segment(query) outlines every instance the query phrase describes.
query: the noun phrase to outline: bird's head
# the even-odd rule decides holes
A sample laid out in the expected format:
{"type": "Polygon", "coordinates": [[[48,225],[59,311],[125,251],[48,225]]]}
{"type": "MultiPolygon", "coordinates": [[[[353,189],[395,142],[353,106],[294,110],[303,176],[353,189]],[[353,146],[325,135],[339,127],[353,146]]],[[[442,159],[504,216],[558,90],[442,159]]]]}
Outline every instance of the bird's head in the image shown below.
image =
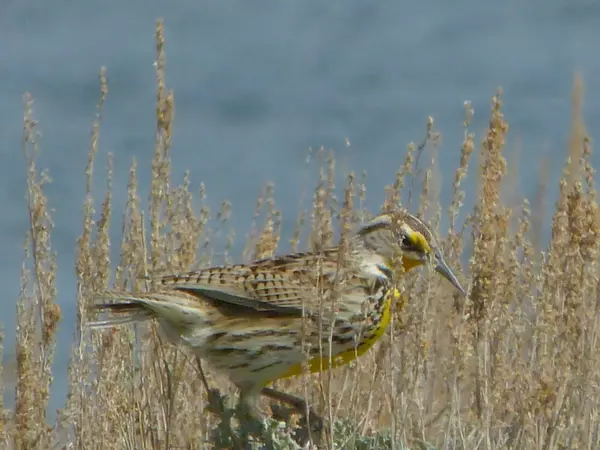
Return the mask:
{"type": "Polygon", "coordinates": [[[359,229],[357,236],[363,243],[366,248],[380,255],[391,270],[398,265],[396,261],[400,260],[405,271],[429,263],[433,265],[436,271],[453,284],[461,293],[466,294],[457,278],[446,263],[429,227],[418,218],[403,210],[378,215],[366,223],[359,229]]]}

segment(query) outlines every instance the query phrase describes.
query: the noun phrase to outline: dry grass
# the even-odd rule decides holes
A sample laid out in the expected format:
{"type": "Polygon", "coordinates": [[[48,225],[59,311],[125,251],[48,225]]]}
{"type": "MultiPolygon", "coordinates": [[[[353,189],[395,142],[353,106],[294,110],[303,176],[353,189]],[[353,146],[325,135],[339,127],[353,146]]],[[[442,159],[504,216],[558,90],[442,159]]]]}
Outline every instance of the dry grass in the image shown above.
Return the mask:
{"type": "MultiPolygon", "coordinates": [[[[471,105],[465,104],[464,137],[452,186],[439,186],[436,163],[423,166],[424,157],[436,154],[440,136],[430,118],[423,145],[410,145],[395,179],[382,197],[382,208],[390,208],[404,198],[419,204],[418,213],[436,225],[446,213],[448,230],[441,230],[448,259],[454,266],[468,256],[463,279],[469,287],[468,299],[461,298],[436,278],[410,274],[401,285],[404,301],[397,304],[393,324],[379,346],[346,368],[278,383],[277,387],[306,396],[339,432],[323,442],[323,447],[370,448],[366,436],[380,434],[379,448],[525,448],[554,449],[599,447],[600,365],[598,337],[600,220],[590,156],[592,148],[581,117],[582,83],[577,78],[573,90],[573,127],[548,243],[541,238],[548,170],[542,169],[539,189],[532,205],[524,199],[519,207],[505,203],[503,192],[513,180],[507,178],[504,144],[509,127],[502,113],[502,93],[493,96],[488,130],[481,140],[470,131],[471,105]],[[474,154],[478,154],[478,193],[474,210],[464,212],[462,185],[474,154]],[[453,189],[451,206],[444,211],[437,198],[441,189],[453,189]],[[457,222],[460,211],[468,216],[463,226],[457,222]]],[[[103,70],[97,116],[91,134],[82,233],[77,244],[77,325],[70,366],[68,399],[53,424],[46,419],[59,309],[55,302],[56,259],[51,247],[52,219],[43,188],[49,177],[36,167],[38,144],[31,99],[26,96],[23,148],[27,164],[29,228],[27,233],[17,314],[17,382],[15,408],[0,415],[0,436],[3,448],[31,449],[36,448],[206,448],[228,440],[217,433],[220,418],[206,412],[206,393],[195,364],[187,354],[163,342],[156,327],[139,327],[92,333],[85,330],[89,293],[115,284],[121,288],[144,288],[148,274],[194,269],[211,263],[215,240],[234,240],[228,222],[231,206],[225,202],[215,215],[203,204],[204,186],[192,196],[189,174],[181,186],[173,185],[170,178],[170,146],[175,103],[173,93],[166,88],[163,27],[157,23],[157,74],[156,133],[150,193],[138,193],[136,161],[131,165],[126,211],[113,214],[111,189],[112,159],[107,162],[107,190],[99,207],[91,191],[102,109],[108,91],[103,70]],[[120,259],[111,283],[109,226],[121,221],[120,259]],[[150,195],[147,215],[140,207],[140,196],[150,195]]],[[[335,163],[334,155],[318,152],[320,180],[314,190],[312,211],[299,211],[291,246],[317,250],[336,241],[338,232],[361,218],[366,181],[349,173],[340,201],[334,185],[335,163]]],[[[257,203],[242,259],[275,254],[280,243],[281,215],[274,201],[274,186],[268,183],[257,203]]],[[[230,386],[208,373],[209,384],[235,396],[230,386]]]]}

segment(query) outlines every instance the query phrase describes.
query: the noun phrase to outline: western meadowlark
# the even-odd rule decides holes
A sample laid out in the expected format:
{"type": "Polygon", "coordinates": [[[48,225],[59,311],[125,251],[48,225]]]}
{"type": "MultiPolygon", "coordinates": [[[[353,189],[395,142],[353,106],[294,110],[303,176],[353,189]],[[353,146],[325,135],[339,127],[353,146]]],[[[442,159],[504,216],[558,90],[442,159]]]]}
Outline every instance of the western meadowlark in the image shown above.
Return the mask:
{"type": "Polygon", "coordinates": [[[405,211],[397,211],[377,216],[363,226],[346,241],[344,258],[340,258],[340,247],[329,248],[317,253],[294,253],[256,261],[249,264],[212,267],[193,272],[161,277],[152,292],[105,292],[98,295],[102,302],[95,308],[113,313],[107,319],[91,322],[92,327],[105,327],[153,319],[157,319],[170,339],[183,342],[199,357],[227,375],[240,390],[240,402],[251,411],[257,411],[256,403],[264,387],[272,381],[302,373],[307,362],[309,371],[313,372],[347,363],[365,352],[382,336],[390,320],[394,281],[403,266],[404,272],[429,262],[461,292],[465,292],[456,277],[446,264],[429,228],[422,221],[405,211]]]}

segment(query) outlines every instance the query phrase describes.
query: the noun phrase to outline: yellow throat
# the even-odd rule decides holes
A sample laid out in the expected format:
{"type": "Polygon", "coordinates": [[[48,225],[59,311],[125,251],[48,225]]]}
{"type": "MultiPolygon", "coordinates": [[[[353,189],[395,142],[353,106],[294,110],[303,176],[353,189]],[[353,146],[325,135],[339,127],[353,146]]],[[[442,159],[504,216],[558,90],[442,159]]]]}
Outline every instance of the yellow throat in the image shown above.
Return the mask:
{"type": "MultiPolygon", "coordinates": [[[[395,289],[386,295],[382,309],[381,321],[378,322],[377,327],[368,338],[363,340],[359,345],[354,348],[345,351],[337,355],[333,355],[331,359],[327,356],[317,356],[310,359],[307,365],[307,373],[313,373],[347,364],[362,355],[374,345],[383,335],[391,320],[391,309],[392,301],[396,301],[400,303],[400,307],[403,307],[404,302],[399,291],[395,289]]],[[[301,363],[291,367],[284,375],[278,378],[286,378],[302,374],[304,370],[301,363]]]]}

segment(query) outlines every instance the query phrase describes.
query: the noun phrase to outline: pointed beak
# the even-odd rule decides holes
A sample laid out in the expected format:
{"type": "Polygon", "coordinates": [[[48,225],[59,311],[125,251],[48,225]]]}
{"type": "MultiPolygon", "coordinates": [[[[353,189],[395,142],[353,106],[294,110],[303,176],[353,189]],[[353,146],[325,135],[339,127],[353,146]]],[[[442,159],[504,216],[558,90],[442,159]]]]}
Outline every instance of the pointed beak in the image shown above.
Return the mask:
{"type": "Polygon", "coordinates": [[[457,278],[448,266],[441,255],[436,255],[435,262],[435,270],[445,278],[452,283],[452,285],[458,289],[462,294],[466,296],[466,292],[459,282],[457,278]]]}

